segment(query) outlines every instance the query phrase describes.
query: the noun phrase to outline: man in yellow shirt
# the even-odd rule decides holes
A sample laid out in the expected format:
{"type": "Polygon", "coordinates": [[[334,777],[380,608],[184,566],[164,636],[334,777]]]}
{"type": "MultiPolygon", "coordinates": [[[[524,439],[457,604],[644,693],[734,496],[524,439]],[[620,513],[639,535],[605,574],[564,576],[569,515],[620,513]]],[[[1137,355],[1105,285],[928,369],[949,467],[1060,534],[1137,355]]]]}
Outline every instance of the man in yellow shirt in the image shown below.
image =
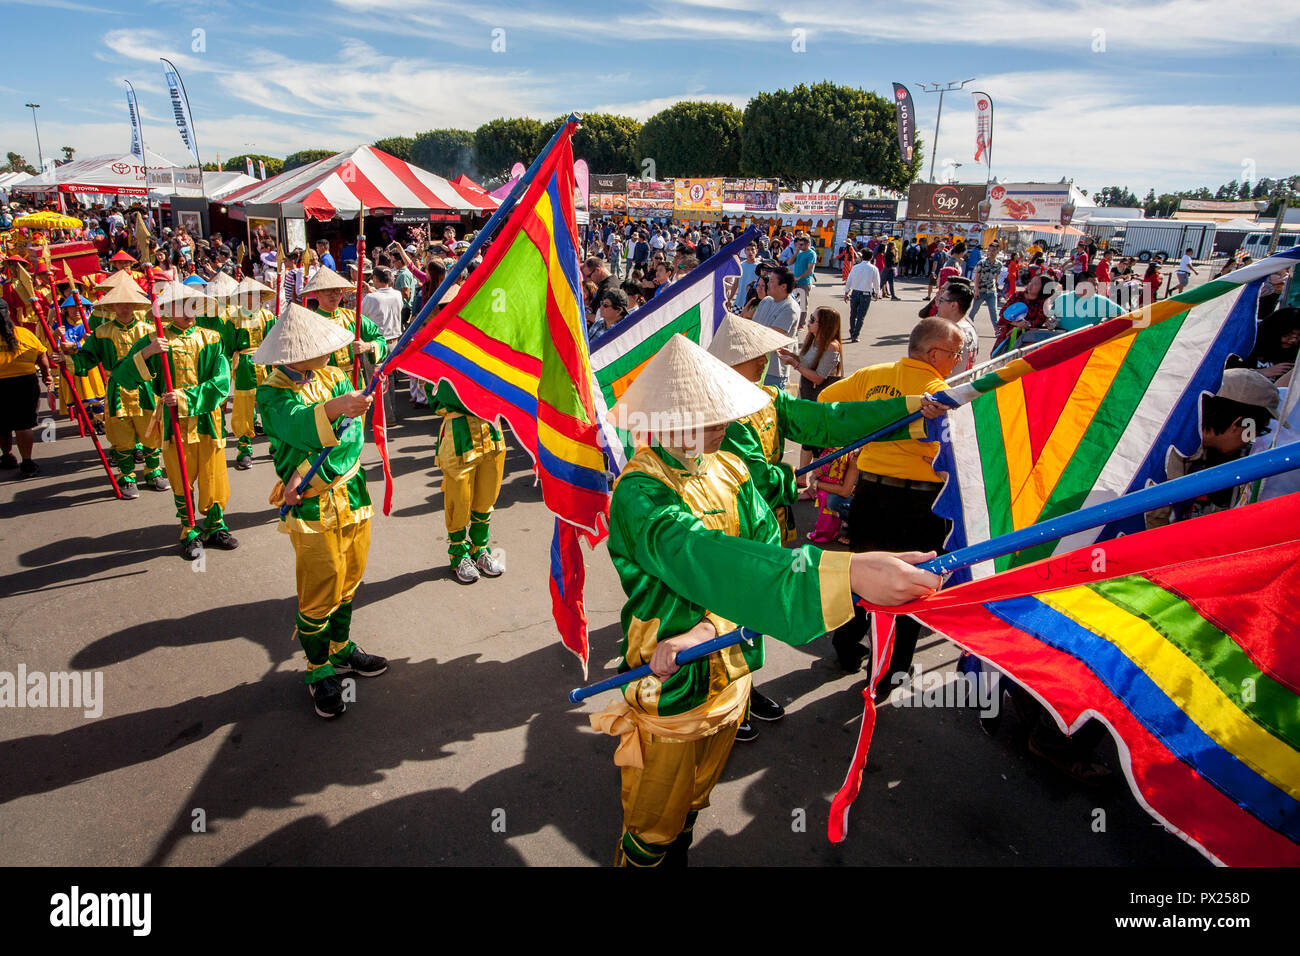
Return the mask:
{"type": "MultiPolygon", "coordinates": [[[[947,523],[932,512],[932,505],[943,483],[931,466],[939,448],[936,442],[909,440],[868,443],[858,455],[859,478],[851,504],[848,530],[851,550],[940,551],[947,534],[947,523]]],[[[910,333],[907,356],[895,362],[866,367],[822,390],[817,399],[823,402],[855,401],[934,393],[944,388],[964,345],[960,329],[942,318],[923,318],[910,333]]],[[[858,670],[867,652],[861,642],[867,631],[866,615],[859,607],[853,620],[836,629],[833,641],[841,666],[852,673],[858,670]]],[[[891,676],[909,672],[920,626],[908,616],[897,618],[894,649],[881,691],[888,694],[891,676]]]]}
{"type": "Polygon", "coordinates": [[[47,389],[52,387],[53,379],[45,345],[28,329],[14,325],[10,318],[7,304],[0,299],[0,454],[0,468],[10,469],[19,466],[21,478],[37,475],[39,469],[32,457],[36,421],[40,398],[38,376],[47,389]],[[11,455],[15,440],[22,459],[21,464],[11,455]]]}

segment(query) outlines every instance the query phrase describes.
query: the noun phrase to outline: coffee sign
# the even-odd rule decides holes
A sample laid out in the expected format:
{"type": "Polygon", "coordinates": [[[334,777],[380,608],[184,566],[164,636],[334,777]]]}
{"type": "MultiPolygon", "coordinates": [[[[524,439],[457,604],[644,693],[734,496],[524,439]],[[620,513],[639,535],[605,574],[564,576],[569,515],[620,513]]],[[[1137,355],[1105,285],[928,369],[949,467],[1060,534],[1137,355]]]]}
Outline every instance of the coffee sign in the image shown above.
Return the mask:
{"type": "Polygon", "coordinates": [[[985,186],[952,184],[929,184],[917,183],[909,186],[908,203],[908,219],[943,222],[979,222],[978,213],[979,205],[986,197],[985,186]]]}

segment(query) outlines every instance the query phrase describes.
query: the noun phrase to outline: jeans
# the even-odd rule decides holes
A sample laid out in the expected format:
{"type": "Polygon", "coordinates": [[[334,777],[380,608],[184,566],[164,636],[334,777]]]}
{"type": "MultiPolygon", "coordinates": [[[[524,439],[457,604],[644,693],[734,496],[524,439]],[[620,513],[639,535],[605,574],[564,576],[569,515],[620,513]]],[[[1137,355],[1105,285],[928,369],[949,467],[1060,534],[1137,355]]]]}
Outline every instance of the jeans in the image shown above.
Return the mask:
{"type": "Polygon", "coordinates": [[[857,339],[865,322],[865,318],[872,300],[869,292],[863,291],[853,291],[850,296],[850,335],[851,339],[857,339]]]}
{"type": "Polygon", "coordinates": [[[891,298],[896,299],[895,282],[895,269],[887,266],[882,273],[882,296],[886,289],[891,298]]]}
{"type": "Polygon", "coordinates": [[[998,320],[998,296],[996,290],[975,296],[967,318],[973,323],[977,312],[981,306],[987,304],[990,315],[991,324],[996,328],[998,320]]]}

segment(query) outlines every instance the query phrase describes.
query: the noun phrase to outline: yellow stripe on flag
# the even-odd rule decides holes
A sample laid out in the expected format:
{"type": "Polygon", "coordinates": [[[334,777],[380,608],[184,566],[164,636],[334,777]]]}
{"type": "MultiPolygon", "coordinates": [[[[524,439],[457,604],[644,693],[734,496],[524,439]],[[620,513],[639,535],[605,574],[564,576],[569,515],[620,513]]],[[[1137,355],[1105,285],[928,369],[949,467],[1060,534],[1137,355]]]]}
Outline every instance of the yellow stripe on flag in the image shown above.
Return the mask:
{"type": "Polygon", "coordinates": [[[528,374],[490,354],[469,340],[450,330],[444,330],[437,335],[434,341],[533,396],[537,396],[539,384],[538,376],[528,374]]]}
{"type": "Polygon", "coordinates": [[[539,442],[555,455],[573,465],[604,473],[605,469],[605,459],[601,450],[577,441],[555,430],[539,417],[537,421],[539,442]]]}
{"type": "Polygon", "coordinates": [[[1138,667],[1203,731],[1228,753],[1233,754],[1270,782],[1295,798],[1300,798],[1300,753],[1259,726],[1232,701],[1196,663],[1156,630],[1148,621],[1119,607],[1087,587],[1075,587],[1037,595],[1038,599],[1115,646],[1138,667]]]}

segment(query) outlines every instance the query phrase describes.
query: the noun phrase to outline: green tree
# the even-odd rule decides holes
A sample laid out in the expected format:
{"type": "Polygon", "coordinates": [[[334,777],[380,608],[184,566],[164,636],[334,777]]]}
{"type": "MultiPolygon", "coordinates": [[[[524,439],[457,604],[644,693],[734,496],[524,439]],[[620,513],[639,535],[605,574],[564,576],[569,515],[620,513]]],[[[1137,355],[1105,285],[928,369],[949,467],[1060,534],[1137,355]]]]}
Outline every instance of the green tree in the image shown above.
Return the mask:
{"type": "Polygon", "coordinates": [[[823,82],[810,86],[802,84],[791,90],[757,94],[745,108],[741,141],[741,170],[747,175],[773,175],[790,187],[808,181],[814,191],[836,192],[848,181],[868,182],[891,190],[905,190],[921,170],[922,152],[918,142],[911,164],[904,164],[899,151],[894,103],[870,91],[823,82]]]}
{"type": "Polygon", "coordinates": [[[7,153],[8,164],[3,171],[8,172],[26,172],[33,175],[38,171],[31,165],[30,165],[22,155],[12,151],[7,153]]]}
{"type": "MultiPolygon", "coordinates": [[[[637,142],[642,125],[632,117],[601,113],[587,113],[580,118],[580,127],[573,139],[573,152],[576,159],[586,159],[591,171],[597,173],[625,173],[639,175],[637,142]]],[[[566,116],[559,117],[544,125],[534,155],[541,150],[566,120],[566,116]]]]}
{"type": "Polygon", "coordinates": [[[742,113],[726,102],[681,101],[651,117],[640,129],[637,144],[639,155],[635,171],[639,174],[644,170],[658,180],[667,177],[736,176],[740,174],[742,113]],[[645,166],[647,160],[652,161],[652,166],[645,166]]]}
{"type": "Polygon", "coordinates": [[[546,139],[542,137],[543,127],[539,121],[527,118],[498,118],[482,125],[474,133],[473,149],[476,162],[485,179],[497,183],[505,181],[513,164],[519,162],[529,165],[546,139]]]}
{"type": "Polygon", "coordinates": [[[463,173],[476,172],[474,152],[474,132],[467,130],[447,128],[432,130],[415,135],[410,152],[410,163],[446,178],[452,178],[463,173]]]}
{"type": "Polygon", "coordinates": [[[372,146],[401,160],[412,163],[412,156],[413,138],[404,136],[392,136],[375,141],[372,146]]]}
{"type": "Polygon", "coordinates": [[[306,149],[289,154],[283,161],[283,172],[315,162],[323,158],[333,155],[339,151],[330,149],[306,149]]]}
{"type": "Polygon", "coordinates": [[[1098,206],[1136,207],[1140,205],[1137,196],[1126,187],[1106,186],[1096,192],[1093,198],[1098,206]]]}
{"type": "Polygon", "coordinates": [[[246,159],[252,159],[256,176],[257,167],[259,160],[265,163],[267,177],[276,175],[284,170],[284,160],[274,157],[261,154],[242,154],[230,158],[223,164],[222,169],[229,171],[246,172],[246,159]]]}
{"type": "Polygon", "coordinates": [[[63,146],[59,148],[64,153],[64,163],[72,162],[76,149],[73,147],[67,146],[63,146]]]}

